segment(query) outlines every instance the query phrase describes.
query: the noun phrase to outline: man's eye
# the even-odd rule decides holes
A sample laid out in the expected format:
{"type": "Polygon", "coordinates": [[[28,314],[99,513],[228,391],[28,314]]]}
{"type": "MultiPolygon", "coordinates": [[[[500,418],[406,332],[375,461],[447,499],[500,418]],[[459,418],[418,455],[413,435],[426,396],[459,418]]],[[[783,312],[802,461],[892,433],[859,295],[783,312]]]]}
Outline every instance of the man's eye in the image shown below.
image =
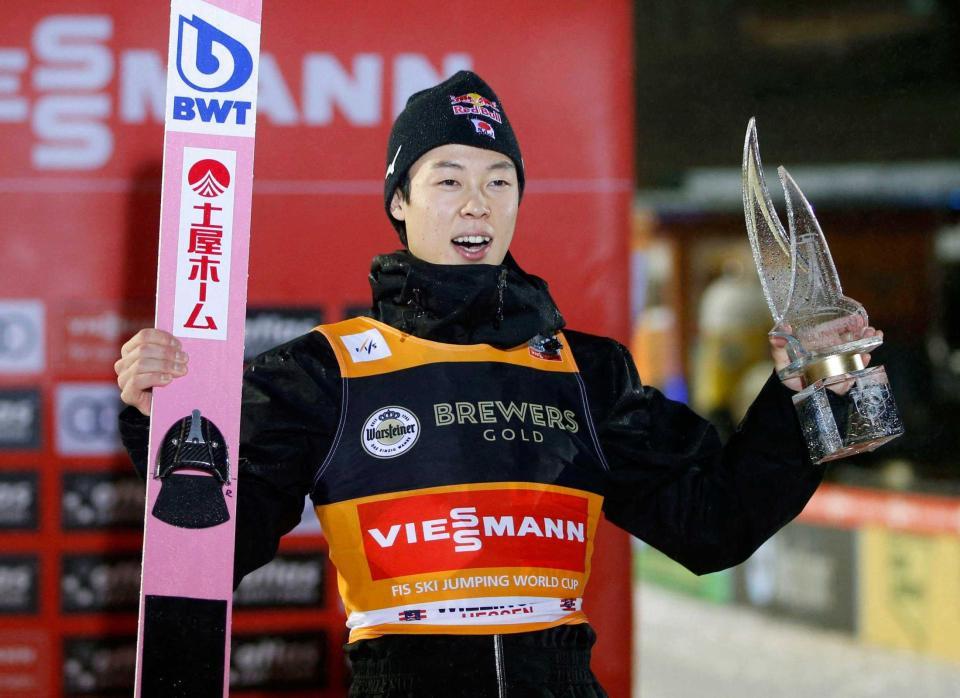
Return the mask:
{"type": "Polygon", "coordinates": [[[441,185],[448,186],[454,186],[458,184],[457,180],[451,179],[445,179],[440,182],[441,185]]]}
{"type": "Polygon", "coordinates": [[[503,179],[499,180],[492,181],[492,185],[500,187],[504,187],[512,185],[511,184],[511,182],[507,180],[501,180],[503,179]]]}

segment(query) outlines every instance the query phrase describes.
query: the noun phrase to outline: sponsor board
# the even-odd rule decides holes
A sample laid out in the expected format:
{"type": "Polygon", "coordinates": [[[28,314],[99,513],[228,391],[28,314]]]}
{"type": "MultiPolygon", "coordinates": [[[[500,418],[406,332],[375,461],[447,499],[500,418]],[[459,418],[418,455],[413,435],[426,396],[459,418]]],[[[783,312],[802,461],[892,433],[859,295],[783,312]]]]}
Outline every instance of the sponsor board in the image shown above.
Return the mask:
{"type": "Polygon", "coordinates": [[[61,569],[61,610],[65,613],[132,611],[137,610],[140,584],[140,553],[136,552],[124,555],[67,555],[62,558],[61,569]]]}
{"type": "Polygon", "coordinates": [[[56,450],[61,456],[104,456],[123,452],[118,431],[118,416],[123,407],[116,382],[85,382],[81,383],[64,383],[57,385],[55,393],[55,420],[56,450]]]}
{"type": "Polygon", "coordinates": [[[324,599],[324,583],[326,556],[322,550],[314,553],[300,554],[280,554],[269,563],[246,576],[234,593],[233,602],[235,607],[255,608],[276,606],[313,607],[322,607],[324,599]]]}
{"type": "Polygon", "coordinates": [[[141,329],[154,326],[152,304],[138,303],[120,308],[116,302],[103,301],[86,303],[65,309],[61,314],[55,330],[59,339],[51,348],[52,358],[60,372],[74,374],[112,373],[114,362],[119,358],[121,345],[141,329]]]}
{"type": "Polygon", "coordinates": [[[257,355],[306,333],[324,321],[324,314],[321,308],[263,307],[248,306],[245,327],[244,362],[252,361],[257,355]]]}
{"type": "Polygon", "coordinates": [[[960,660],[960,540],[954,535],[923,535],[885,530],[879,527],[871,526],[861,530],[860,563],[863,573],[859,578],[860,624],[861,637],[868,642],[895,648],[923,652],[954,661],[960,660]]]}
{"type": "Polygon", "coordinates": [[[5,471],[0,473],[0,530],[38,530],[38,520],[39,474],[34,471],[5,471]]]}
{"type": "Polygon", "coordinates": [[[0,695],[13,698],[18,696],[37,698],[55,695],[52,686],[53,669],[52,665],[50,634],[44,631],[19,628],[15,630],[0,630],[0,695]]]}
{"type": "Polygon", "coordinates": [[[1,555],[0,560],[0,615],[13,614],[36,614],[38,611],[39,561],[37,557],[32,555],[1,555]]]}
{"type": "Polygon", "coordinates": [[[61,501],[61,526],[66,530],[111,529],[142,530],[145,492],[143,481],[132,473],[98,472],[78,472],[62,474],[61,501]]]}
{"type": "Polygon", "coordinates": [[[39,389],[30,388],[26,389],[0,389],[0,450],[32,450],[39,449],[41,444],[41,398],[39,389]]]}
{"type": "Polygon", "coordinates": [[[135,637],[66,637],[63,642],[63,693],[72,696],[99,696],[103,695],[130,696],[133,689],[136,650],[135,637]]]}
{"type": "Polygon", "coordinates": [[[756,551],[752,557],[733,570],[737,600],[773,613],[823,627],[854,633],[856,629],[856,540],[853,531],[793,523],[783,529],[756,551]]]}
{"type": "Polygon", "coordinates": [[[0,300],[0,374],[28,374],[42,372],[45,368],[45,321],[44,304],[38,300],[0,300]]]}
{"type": "Polygon", "coordinates": [[[232,690],[249,689],[309,689],[313,691],[326,687],[328,682],[327,653],[327,640],[325,631],[318,630],[305,633],[247,634],[234,634],[231,654],[230,685],[232,690]]]}

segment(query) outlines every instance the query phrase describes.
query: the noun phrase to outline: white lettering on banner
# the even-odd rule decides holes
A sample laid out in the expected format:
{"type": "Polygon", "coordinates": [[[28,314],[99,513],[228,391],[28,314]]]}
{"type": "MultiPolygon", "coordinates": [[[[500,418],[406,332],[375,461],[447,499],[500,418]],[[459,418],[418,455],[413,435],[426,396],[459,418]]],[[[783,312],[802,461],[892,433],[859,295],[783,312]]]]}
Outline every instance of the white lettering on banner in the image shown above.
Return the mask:
{"type": "Polygon", "coordinates": [[[269,54],[261,55],[258,97],[258,112],[268,117],[274,124],[288,126],[297,124],[299,117],[293,97],[273,56],[269,54]]]}
{"type": "Polygon", "coordinates": [[[120,69],[119,111],[121,120],[130,123],[144,123],[149,117],[154,121],[159,122],[163,121],[163,114],[166,85],[166,71],[158,52],[143,50],[131,50],[121,54],[120,69]]]}
{"type": "Polygon", "coordinates": [[[106,164],[113,151],[113,135],[109,127],[103,122],[110,114],[110,100],[106,95],[84,96],[49,96],[38,101],[33,112],[33,132],[44,140],[32,150],[32,162],[37,169],[91,169],[106,164]]]}
{"type": "Polygon", "coordinates": [[[472,58],[466,54],[449,54],[444,57],[442,74],[435,72],[429,61],[422,54],[408,53],[398,55],[394,63],[394,72],[395,80],[394,85],[392,118],[396,117],[403,109],[409,96],[419,91],[432,86],[443,80],[444,76],[449,76],[461,70],[472,69],[472,58]]]}
{"type": "Polygon", "coordinates": [[[180,337],[226,340],[227,330],[236,172],[236,151],[188,147],[183,150],[176,285],[175,292],[173,334],[180,337]]]}
{"type": "Polygon", "coordinates": [[[75,94],[80,90],[101,91],[108,87],[114,74],[113,55],[104,43],[112,37],[113,25],[112,18],[105,15],[59,16],[47,17],[36,25],[31,48],[41,63],[32,72],[33,89],[39,93],[62,90],[71,94],[38,95],[34,104],[31,122],[33,131],[40,141],[32,151],[32,164],[36,169],[81,170],[98,168],[108,161],[113,151],[113,134],[105,122],[110,117],[111,101],[108,94],[75,94]]]}
{"type": "Polygon", "coordinates": [[[25,50],[11,49],[2,49],[0,53],[0,122],[11,122],[26,121],[28,116],[28,104],[25,98],[17,97],[21,88],[20,74],[25,71],[28,63],[28,54],[25,50]]]}
{"type": "Polygon", "coordinates": [[[348,120],[355,125],[368,126],[377,124],[381,113],[380,99],[382,79],[382,58],[374,54],[360,54],[353,59],[353,77],[347,74],[337,59],[329,54],[312,54],[304,59],[303,73],[304,89],[304,117],[307,124],[325,125],[332,122],[334,104],[338,105],[348,120]]]}
{"type": "Polygon", "coordinates": [[[511,515],[499,516],[478,516],[476,507],[460,507],[451,509],[448,518],[393,524],[385,532],[378,528],[371,528],[366,531],[381,548],[393,547],[397,542],[402,529],[405,534],[404,539],[407,544],[418,544],[417,530],[419,525],[422,541],[442,540],[452,538],[449,529],[457,529],[452,534],[455,552],[473,552],[482,549],[483,538],[498,537],[522,537],[529,536],[585,543],[585,522],[555,518],[515,517],[511,515]]]}
{"type": "MultiPolygon", "coordinates": [[[[392,56],[376,52],[360,52],[345,56],[324,52],[307,52],[300,58],[300,94],[296,96],[273,54],[261,54],[259,77],[254,71],[243,87],[225,99],[223,93],[205,92],[190,87],[172,70],[183,90],[167,98],[165,65],[161,51],[139,48],[116,51],[109,44],[114,38],[114,18],[106,14],[67,14],[42,17],[33,28],[30,49],[0,47],[0,123],[29,123],[36,139],[31,152],[31,166],[37,170],[87,171],[104,167],[115,153],[115,139],[111,122],[115,117],[120,124],[164,123],[164,107],[174,110],[174,97],[179,97],[177,123],[186,130],[226,130],[227,126],[243,119],[242,127],[252,129],[257,112],[278,127],[329,127],[338,115],[348,127],[377,128],[400,113],[410,95],[474,64],[470,53],[448,53],[441,58],[439,69],[422,53],[402,53],[392,56]],[[32,85],[33,95],[24,94],[24,82],[32,85]]],[[[198,77],[195,39],[206,30],[191,11],[183,13],[188,57],[186,76],[202,82],[213,77],[198,77]]],[[[211,40],[211,55],[237,67],[226,38],[223,43],[211,40]]],[[[231,23],[226,35],[240,42],[246,29],[237,31],[231,23]]]]}
{"type": "Polygon", "coordinates": [[[39,66],[33,73],[33,87],[38,90],[100,90],[107,87],[113,75],[113,55],[102,43],[112,38],[113,19],[105,15],[85,16],[52,16],[39,23],[33,35],[33,49],[37,57],[48,64],[39,66]]]}

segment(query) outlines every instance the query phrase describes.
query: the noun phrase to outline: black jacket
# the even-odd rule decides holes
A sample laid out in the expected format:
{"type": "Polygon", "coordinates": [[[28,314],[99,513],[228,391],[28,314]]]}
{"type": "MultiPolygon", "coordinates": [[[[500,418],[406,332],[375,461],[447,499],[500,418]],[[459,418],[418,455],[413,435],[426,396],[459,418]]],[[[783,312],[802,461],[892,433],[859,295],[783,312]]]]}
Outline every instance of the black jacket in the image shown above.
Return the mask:
{"type": "MultiPolygon", "coordinates": [[[[587,390],[589,406],[609,469],[603,509],[608,519],[700,575],[739,564],[802,510],[822,479],[823,467],[810,464],[788,390],[772,374],[733,436],[723,446],[714,428],[687,407],[642,384],[626,347],[610,339],[565,329],[587,390]]],[[[258,356],[244,375],[240,448],[235,582],[273,557],[281,537],[299,523],[305,496],[312,493],[315,471],[329,449],[339,422],[341,381],[338,363],[325,337],[312,332],[258,356]]],[[[550,335],[564,325],[542,281],[522,271],[509,257],[502,267],[446,267],[425,264],[404,253],[376,258],[371,278],[374,294],[373,317],[419,337],[454,343],[489,343],[504,347],[517,345],[538,334],[550,335]]],[[[140,473],[145,474],[148,420],[130,407],[120,415],[121,437],[140,473]]]]}
{"type": "MultiPolygon", "coordinates": [[[[714,428],[685,406],[642,384],[627,349],[610,339],[568,330],[564,333],[579,368],[601,448],[607,463],[603,510],[609,520],[701,575],[740,563],[801,511],[821,481],[823,469],[808,460],[789,392],[772,374],[734,435],[723,446],[714,428]]],[[[316,331],[258,356],[244,374],[240,445],[235,582],[274,557],[280,538],[299,522],[305,495],[324,496],[314,489],[314,476],[333,442],[340,418],[342,389],[339,366],[327,339],[316,331]]],[[[346,647],[355,673],[351,695],[513,695],[605,696],[588,667],[594,631],[583,623],[512,635],[457,637],[455,647],[450,636],[387,636],[356,642],[346,647]]],[[[509,256],[502,266],[445,267],[423,263],[404,252],[376,258],[371,275],[374,318],[421,338],[456,344],[488,343],[501,348],[517,346],[537,335],[552,336],[564,325],[543,281],[523,272],[509,256]]],[[[121,414],[121,436],[140,472],[145,474],[148,420],[130,407],[121,414]]]]}

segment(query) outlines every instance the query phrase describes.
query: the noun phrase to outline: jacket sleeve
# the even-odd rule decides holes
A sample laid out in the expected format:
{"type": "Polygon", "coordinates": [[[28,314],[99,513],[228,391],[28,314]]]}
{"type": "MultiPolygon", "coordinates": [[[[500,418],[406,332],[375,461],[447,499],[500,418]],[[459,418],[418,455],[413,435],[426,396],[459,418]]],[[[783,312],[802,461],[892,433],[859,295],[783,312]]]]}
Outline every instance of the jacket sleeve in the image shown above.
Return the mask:
{"type": "Polygon", "coordinates": [[[766,539],[798,515],[823,479],[823,468],[810,462],[790,397],[792,393],[772,374],[732,437],[723,446],[714,427],[682,404],[668,399],[657,390],[641,384],[631,357],[625,347],[607,339],[606,348],[595,347],[587,363],[577,356],[578,365],[586,363],[592,375],[585,377],[592,412],[608,467],[604,511],[608,519],[700,575],[744,562],[766,539]]]}
{"type": "MultiPolygon", "coordinates": [[[[238,585],[245,575],[270,561],[276,553],[280,538],[299,523],[306,496],[313,487],[313,472],[328,452],[339,421],[341,386],[339,367],[326,339],[316,331],[259,356],[245,370],[243,382],[238,470],[236,540],[233,584],[238,585]]],[[[121,413],[120,429],[123,442],[141,475],[146,473],[148,420],[131,407],[121,413]]]]}

